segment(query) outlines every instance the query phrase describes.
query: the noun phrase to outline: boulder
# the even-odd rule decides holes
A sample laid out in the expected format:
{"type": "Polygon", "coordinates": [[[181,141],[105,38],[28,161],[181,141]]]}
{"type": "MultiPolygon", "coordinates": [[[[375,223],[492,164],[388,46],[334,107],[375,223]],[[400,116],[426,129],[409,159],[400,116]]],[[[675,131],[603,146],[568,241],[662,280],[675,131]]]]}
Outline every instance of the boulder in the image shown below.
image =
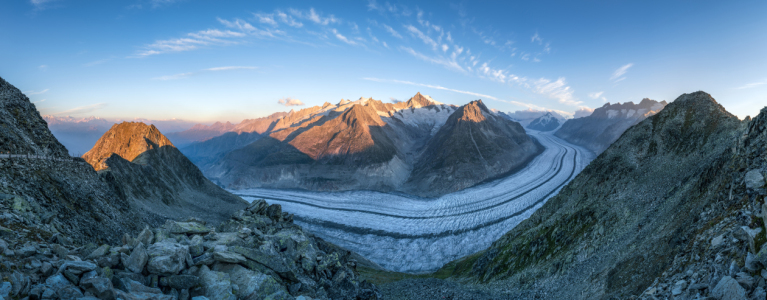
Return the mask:
{"type": "Polygon", "coordinates": [[[238,294],[241,298],[248,299],[263,299],[267,296],[281,291],[285,291],[284,287],[278,283],[275,279],[260,272],[249,270],[239,265],[234,265],[230,264],[224,265],[216,265],[215,270],[229,274],[232,283],[237,285],[240,289],[238,294]]]}
{"type": "Polygon", "coordinates": [[[149,259],[149,256],[144,246],[143,242],[139,242],[137,246],[133,250],[129,256],[122,254],[123,260],[122,262],[126,269],[134,273],[141,273],[143,270],[149,259]]]}
{"type": "Polygon", "coordinates": [[[161,279],[161,285],[176,289],[178,290],[189,289],[199,285],[200,280],[199,277],[191,275],[174,275],[161,279]]]}
{"type": "Polygon", "coordinates": [[[169,221],[166,225],[170,233],[175,234],[205,234],[211,232],[211,229],[198,222],[181,222],[169,221]]]}
{"type": "Polygon", "coordinates": [[[83,273],[93,271],[99,267],[95,264],[90,262],[84,261],[67,261],[59,267],[59,274],[66,270],[70,272],[75,275],[79,275],[83,273]]]}
{"type": "Polygon", "coordinates": [[[751,189],[755,189],[763,187],[765,184],[765,179],[761,172],[758,170],[751,170],[745,174],[745,183],[747,188],[751,189]]]}
{"type": "MultiPolygon", "coordinates": [[[[80,290],[76,287],[68,280],[61,274],[60,274],[49,277],[45,282],[46,286],[57,295],[62,299],[76,299],[84,296],[80,290]]],[[[48,291],[46,291],[42,294],[44,294],[48,291]]]]}
{"type": "Polygon", "coordinates": [[[99,298],[99,299],[112,300],[116,299],[116,295],[112,284],[109,279],[98,277],[93,278],[89,278],[81,280],[80,285],[85,291],[99,298]]]}
{"type": "Polygon", "coordinates": [[[148,271],[153,274],[158,274],[175,275],[185,268],[186,264],[186,259],[189,253],[188,246],[173,243],[162,242],[156,243],[148,247],[147,252],[149,259],[147,267],[148,271]]]}
{"type": "Polygon", "coordinates": [[[116,286],[118,289],[131,294],[139,293],[156,294],[162,294],[161,289],[148,287],[137,281],[127,278],[123,277],[116,280],[117,284],[116,286]]]}
{"type": "Polygon", "coordinates": [[[144,244],[145,245],[151,245],[154,241],[154,234],[151,229],[147,226],[138,236],[135,240],[136,243],[140,242],[144,244]]]}
{"type": "Polygon", "coordinates": [[[729,276],[724,276],[717,284],[711,292],[711,295],[720,300],[738,300],[747,299],[745,290],[736,280],[729,276]]]}
{"type": "Polygon", "coordinates": [[[266,243],[257,249],[248,248],[236,246],[234,247],[230,247],[229,250],[242,255],[249,259],[259,263],[273,270],[278,273],[285,273],[291,271],[288,265],[275,249],[268,243],[266,243]]]}
{"type": "Polygon", "coordinates": [[[271,204],[266,210],[266,215],[270,218],[275,221],[279,221],[282,216],[282,212],[281,205],[279,204],[271,204]]]}
{"type": "Polygon", "coordinates": [[[206,297],[211,300],[237,300],[233,293],[232,285],[229,274],[210,270],[207,266],[202,266],[199,271],[200,282],[205,296],[206,297]]]}
{"type": "Polygon", "coordinates": [[[91,259],[96,259],[105,256],[108,252],[110,248],[109,245],[102,245],[92,252],[91,254],[86,257],[86,259],[90,260],[91,259]]]}

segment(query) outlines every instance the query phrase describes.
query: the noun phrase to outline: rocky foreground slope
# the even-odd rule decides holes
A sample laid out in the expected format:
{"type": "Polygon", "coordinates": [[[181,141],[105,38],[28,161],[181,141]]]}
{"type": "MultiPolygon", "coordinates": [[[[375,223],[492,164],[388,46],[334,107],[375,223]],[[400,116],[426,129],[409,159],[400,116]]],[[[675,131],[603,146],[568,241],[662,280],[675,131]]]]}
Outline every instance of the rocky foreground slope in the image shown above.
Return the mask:
{"type": "Polygon", "coordinates": [[[269,134],[242,148],[231,151],[218,161],[203,167],[206,176],[225,187],[237,189],[261,187],[276,188],[294,188],[325,191],[354,190],[401,191],[421,196],[432,197],[455,191],[501,175],[523,165],[538,153],[538,147],[519,124],[499,116],[485,107],[479,100],[460,107],[445,105],[419,93],[406,102],[393,104],[367,98],[352,102],[342,102],[337,105],[327,104],[292,112],[275,123],[269,134]]]}
{"type": "Polygon", "coordinates": [[[667,105],[666,101],[659,102],[645,98],[638,105],[631,102],[611,104],[607,103],[602,107],[595,110],[590,116],[567,120],[555,134],[557,136],[571,143],[585,147],[598,155],[606,149],[622,135],[628,128],[657,113],[667,105]]]}
{"type": "Polygon", "coordinates": [[[660,298],[693,299],[711,296],[717,299],[763,299],[767,261],[767,248],[764,244],[764,175],[767,170],[767,109],[754,119],[740,121],[704,92],[682,95],[656,115],[641,122],[627,131],[556,196],[485,251],[446,266],[442,271],[471,282],[483,282],[487,288],[503,293],[504,297],[566,299],[660,298]]]}
{"type": "Polygon", "coordinates": [[[376,287],[360,278],[356,270],[357,262],[348,252],[311,235],[292,223],[292,215],[282,212],[279,205],[269,205],[262,200],[255,201],[245,209],[239,211],[229,220],[215,227],[193,218],[184,222],[169,221],[159,228],[145,228],[138,236],[122,235],[121,243],[96,245],[91,243],[80,246],[67,237],[47,230],[38,220],[18,216],[10,201],[2,200],[0,206],[3,223],[15,230],[0,227],[0,278],[0,299],[114,299],[175,299],[186,300],[198,296],[214,299],[378,299],[380,295],[376,287]]]}
{"type": "Polygon", "coordinates": [[[176,218],[193,215],[204,220],[217,223],[228,218],[232,212],[245,206],[246,202],[217,186],[204,177],[201,171],[190,161],[154,126],[138,122],[125,122],[112,126],[83,158],[98,171],[100,179],[109,184],[120,197],[138,206],[165,217],[176,218]]]}

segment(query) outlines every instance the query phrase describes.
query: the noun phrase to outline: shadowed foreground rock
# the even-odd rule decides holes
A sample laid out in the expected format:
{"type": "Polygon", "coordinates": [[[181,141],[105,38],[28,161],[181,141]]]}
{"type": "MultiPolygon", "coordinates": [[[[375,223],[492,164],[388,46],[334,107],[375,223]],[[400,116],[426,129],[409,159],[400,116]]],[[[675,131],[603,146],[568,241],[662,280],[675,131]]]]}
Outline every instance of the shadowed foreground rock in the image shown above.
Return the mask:
{"type": "MultiPolygon", "coordinates": [[[[146,228],[136,238],[126,234],[122,237],[122,245],[100,245],[90,244],[78,246],[65,236],[46,233],[47,239],[30,239],[23,233],[1,228],[0,251],[4,257],[0,262],[0,296],[13,299],[27,297],[31,299],[77,299],[90,296],[100,299],[189,299],[200,295],[210,299],[380,299],[378,288],[358,277],[355,260],[351,258],[351,253],[304,232],[300,227],[292,223],[292,215],[282,212],[278,205],[269,205],[263,200],[257,200],[244,210],[239,211],[229,220],[215,228],[193,218],[185,222],[167,221],[164,226],[154,229],[146,228]]],[[[41,230],[42,226],[33,220],[21,218],[10,212],[8,202],[4,201],[0,207],[3,217],[26,226],[27,230],[41,230]]]]}

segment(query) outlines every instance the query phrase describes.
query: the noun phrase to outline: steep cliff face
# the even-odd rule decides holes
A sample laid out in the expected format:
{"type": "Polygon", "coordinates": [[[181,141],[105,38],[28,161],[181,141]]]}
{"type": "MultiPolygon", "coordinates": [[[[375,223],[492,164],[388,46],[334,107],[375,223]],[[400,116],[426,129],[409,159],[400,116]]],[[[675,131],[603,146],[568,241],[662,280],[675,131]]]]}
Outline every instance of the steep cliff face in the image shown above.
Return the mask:
{"type": "Polygon", "coordinates": [[[472,186],[489,178],[496,177],[524,164],[538,153],[538,147],[519,124],[493,114],[481,101],[477,100],[463,106],[453,113],[426,146],[421,158],[414,168],[407,184],[406,190],[422,195],[435,196],[445,192],[452,192],[472,186]]]}
{"type": "Polygon", "coordinates": [[[682,95],[656,115],[643,121],[629,129],[611,146],[588,166],[570,183],[531,216],[497,241],[487,250],[447,266],[444,271],[470,277],[478,281],[516,286],[513,295],[524,298],[545,294],[560,299],[622,298],[640,294],[671,265],[675,257],[682,253],[701,229],[729,212],[713,207],[727,207],[740,200],[726,195],[727,188],[734,178],[732,160],[737,139],[744,125],[705,92],[682,95]]]}
{"type": "Polygon", "coordinates": [[[226,219],[234,211],[245,206],[245,201],[225,191],[208,180],[196,166],[190,161],[161,133],[152,125],[134,122],[124,122],[115,125],[97,142],[93,149],[84,155],[84,159],[98,170],[101,178],[112,186],[115,191],[120,197],[161,215],[173,218],[180,218],[187,215],[195,215],[201,218],[215,222],[226,219]]]}
{"type": "Polygon", "coordinates": [[[48,129],[47,124],[43,119],[35,107],[21,91],[0,77],[0,153],[53,155],[59,157],[68,157],[66,148],[58,142],[48,129]]]}
{"type": "Polygon", "coordinates": [[[638,105],[631,102],[613,104],[607,103],[602,107],[595,110],[590,116],[586,117],[567,120],[554,135],[574,144],[582,146],[592,151],[597,155],[601,153],[620,137],[628,128],[659,112],[667,105],[666,101],[659,102],[645,98],[638,105]]]}

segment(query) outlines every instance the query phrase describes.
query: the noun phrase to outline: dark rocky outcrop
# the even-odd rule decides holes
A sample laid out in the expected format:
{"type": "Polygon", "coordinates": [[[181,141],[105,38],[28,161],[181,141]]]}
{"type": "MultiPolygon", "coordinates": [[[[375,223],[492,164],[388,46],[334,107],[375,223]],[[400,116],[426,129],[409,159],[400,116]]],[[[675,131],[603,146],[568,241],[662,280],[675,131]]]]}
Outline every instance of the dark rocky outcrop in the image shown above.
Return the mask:
{"type": "Polygon", "coordinates": [[[554,135],[571,143],[585,147],[598,155],[606,149],[622,135],[628,128],[657,113],[667,105],[666,101],[659,102],[645,98],[638,105],[631,102],[613,104],[607,103],[603,106],[595,110],[590,116],[567,120],[554,135]]]}
{"type": "Polygon", "coordinates": [[[217,186],[204,177],[201,171],[190,161],[154,126],[136,122],[123,122],[112,127],[83,158],[97,170],[101,179],[109,184],[120,197],[138,206],[145,207],[154,213],[176,219],[191,215],[213,222],[219,222],[229,217],[232,212],[244,206],[246,202],[217,186]]]}
{"type": "MultiPolygon", "coordinates": [[[[148,227],[136,236],[125,234],[119,243],[97,245],[92,243],[76,247],[65,236],[59,235],[44,239],[30,239],[20,232],[4,232],[0,241],[0,251],[3,257],[0,261],[0,297],[39,299],[89,299],[82,297],[90,296],[99,299],[188,299],[199,296],[209,299],[334,299],[380,299],[380,294],[375,286],[359,278],[356,265],[370,264],[364,260],[358,260],[349,252],[311,235],[292,223],[292,215],[281,212],[279,205],[269,205],[263,200],[256,200],[245,209],[236,212],[232,218],[216,227],[193,218],[182,222],[168,221],[161,227],[152,229],[148,227]]],[[[9,222],[20,223],[46,237],[52,235],[37,220],[14,216],[9,222]]],[[[0,212],[4,215],[11,211],[6,201],[0,201],[0,212]]]]}
{"type": "MultiPolygon", "coordinates": [[[[555,197],[486,250],[448,265],[442,271],[494,286],[514,286],[508,297],[523,298],[584,299],[628,298],[642,294],[658,277],[674,279],[669,271],[677,260],[700,265],[714,264],[718,266],[695,274],[679,267],[681,272],[712,289],[724,274],[738,275],[727,270],[731,263],[740,268],[750,246],[746,241],[719,255],[701,253],[710,246],[707,236],[733,227],[726,224],[742,222],[749,229],[762,226],[762,219],[753,219],[762,203],[763,188],[747,191],[743,181],[747,171],[753,169],[764,171],[765,167],[765,111],[753,121],[740,121],[704,92],[682,95],[659,113],[630,128],[611,146],[589,165],[555,197]]],[[[701,295],[714,295],[698,285],[687,295],[692,298],[702,289],[701,295]]],[[[665,291],[669,293],[676,288],[665,285],[651,292],[665,291]]],[[[678,288],[687,294],[689,287],[680,283],[678,288]]],[[[747,240],[742,233],[736,240],[747,240]]]]}

